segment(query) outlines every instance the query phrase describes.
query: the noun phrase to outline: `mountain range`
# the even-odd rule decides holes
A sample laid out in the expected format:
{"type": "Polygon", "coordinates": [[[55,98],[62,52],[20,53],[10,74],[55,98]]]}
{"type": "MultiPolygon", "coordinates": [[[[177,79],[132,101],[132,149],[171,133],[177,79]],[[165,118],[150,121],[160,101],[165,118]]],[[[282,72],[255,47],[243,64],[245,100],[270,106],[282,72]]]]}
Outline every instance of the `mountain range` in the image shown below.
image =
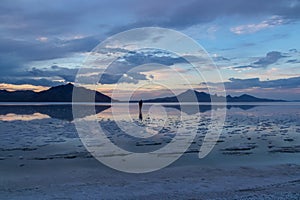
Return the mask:
{"type": "Polygon", "coordinates": [[[0,90],[0,102],[72,102],[72,98],[73,88],[76,87],[81,95],[86,96],[94,95],[95,92],[95,102],[111,102],[112,100],[110,97],[99,92],[87,89],[83,87],[77,87],[70,83],[69,84],[52,87],[50,89],[43,91],[39,92],[35,92],[27,90],[23,91],[16,91],[12,92],[4,90],[0,90]]]}
{"type": "Polygon", "coordinates": [[[158,102],[156,103],[172,102],[176,103],[177,102],[211,102],[212,98],[214,102],[224,102],[225,100],[228,102],[284,102],[284,100],[278,100],[262,98],[258,98],[247,94],[244,94],[240,96],[232,97],[231,95],[227,95],[226,97],[223,96],[211,95],[207,93],[203,92],[199,92],[195,90],[188,90],[176,96],[172,96],[168,97],[160,98],[145,100],[145,102],[158,102]]]}
{"type": "MultiPolygon", "coordinates": [[[[95,95],[95,102],[113,102],[118,100],[112,99],[108,96],[96,91],[90,90],[83,87],[77,87],[70,83],[69,84],[57,86],[44,91],[38,92],[31,91],[27,90],[21,91],[14,91],[12,92],[4,90],[0,90],[0,102],[72,102],[72,93],[75,86],[77,90],[81,95],[95,95]]],[[[144,100],[144,102],[148,102],[171,103],[180,101],[181,102],[211,102],[211,98],[215,102],[222,102],[226,99],[227,102],[283,102],[283,100],[279,100],[260,98],[245,94],[235,97],[229,95],[225,97],[221,96],[213,95],[203,92],[199,92],[195,90],[188,90],[176,96],[174,96],[144,100]]]]}

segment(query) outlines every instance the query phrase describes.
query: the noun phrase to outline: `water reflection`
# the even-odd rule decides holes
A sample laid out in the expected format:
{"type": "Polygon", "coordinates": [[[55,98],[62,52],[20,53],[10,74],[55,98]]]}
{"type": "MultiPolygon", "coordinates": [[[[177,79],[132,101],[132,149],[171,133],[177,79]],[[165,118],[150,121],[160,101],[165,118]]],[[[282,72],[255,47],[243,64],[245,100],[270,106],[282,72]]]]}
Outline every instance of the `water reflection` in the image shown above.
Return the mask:
{"type": "Polygon", "coordinates": [[[142,121],[143,119],[142,110],[143,102],[141,99],[138,104],[139,104],[139,120],[142,121]]]}
{"type": "MultiPolygon", "coordinates": [[[[50,105],[0,105],[0,121],[9,121],[20,120],[27,121],[34,120],[51,118],[69,121],[74,121],[72,110],[72,105],[68,104],[69,105],[58,105],[52,104],[54,105],[48,104],[50,105]]],[[[221,105],[212,107],[211,105],[199,105],[199,110],[195,109],[195,105],[185,106],[184,112],[189,115],[196,114],[199,112],[203,113],[211,111],[213,109],[221,109],[225,107],[221,105]]],[[[83,105],[79,107],[80,111],[80,115],[79,118],[87,118],[94,113],[90,113],[90,109],[85,109],[92,106],[88,105],[83,105]]],[[[259,105],[227,105],[226,108],[228,109],[235,108],[239,108],[243,110],[249,110],[259,105]]],[[[95,106],[96,115],[97,115],[111,107],[110,105],[99,105],[95,106]]],[[[142,105],[139,102],[138,115],[138,120],[143,121],[142,105]]],[[[168,108],[174,108],[180,111],[181,109],[180,105],[163,105],[163,107],[168,108]]],[[[128,106],[133,107],[129,109],[134,112],[137,110],[136,105],[130,105],[128,106]]],[[[147,104],[146,107],[150,107],[147,104]]]]}
{"type": "Polygon", "coordinates": [[[24,121],[29,121],[36,120],[47,119],[52,118],[49,116],[44,114],[38,113],[19,115],[21,114],[8,113],[10,114],[0,115],[0,121],[19,121],[17,120],[24,121]]]}
{"type": "MultiPolygon", "coordinates": [[[[207,133],[207,128],[211,121],[210,114],[210,109],[225,109],[224,105],[213,108],[209,105],[199,105],[198,117],[191,115],[197,113],[192,105],[187,112],[188,117],[185,122],[187,133],[192,131],[196,127],[197,134],[189,149],[185,153],[186,157],[181,159],[189,159],[188,156],[194,156],[193,160],[186,162],[217,163],[232,163],[279,162],[299,162],[300,144],[300,127],[300,106],[250,105],[226,105],[227,114],[222,133],[214,149],[207,158],[200,160],[196,156],[207,133]]],[[[75,156],[85,158],[87,153],[80,140],[73,123],[68,123],[73,120],[72,105],[0,105],[0,125],[1,147],[0,156],[7,160],[14,149],[22,149],[26,153],[40,153],[36,155],[27,155],[32,159],[50,159],[60,157],[73,156],[76,148],[81,153],[75,156]],[[61,145],[64,150],[58,150],[57,145],[61,145]],[[27,149],[38,149],[31,151],[27,149]],[[58,156],[56,151],[60,151],[58,156]]],[[[181,111],[179,105],[169,105],[155,106],[147,104],[143,104],[143,121],[139,121],[139,111],[137,103],[129,105],[129,115],[127,111],[128,105],[96,106],[96,115],[92,115],[85,105],[80,110],[80,120],[91,120],[97,118],[101,127],[111,142],[123,149],[133,152],[150,152],[161,148],[173,142],[178,127],[182,126],[180,117],[181,111]],[[113,106],[116,110],[116,115],[112,115],[113,106]]],[[[172,156],[176,153],[183,153],[174,151],[174,153],[160,156],[172,156]]],[[[108,156],[112,156],[115,152],[108,151],[108,156]]]]}
{"type": "Polygon", "coordinates": [[[174,108],[178,110],[181,110],[187,114],[191,115],[193,114],[197,114],[198,112],[203,113],[210,111],[214,109],[221,109],[225,108],[229,110],[233,108],[238,108],[244,110],[249,110],[258,106],[261,106],[259,105],[213,105],[215,106],[209,105],[199,105],[198,111],[196,108],[195,110],[195,105],[185,105],[184,108],[186,109],[182,110],[180,105],[164,105],[164,107],[174,108]]]}
{"type": "MultiPolygon", "coordinates": [[[[0,108],[0,120],[3,121],[15,121],[19,120],[26,121],[40,119],[52,118],[57,119],[69,121],[73,121],[74,120],[72,110],[72,105],[1,105],[0,108]]],[[[88,111],[87,107],[92,107],[89,105],[84,105],[80,106],[80,115],[77,117],[82,118],[87,117],[87,116],[92,114],[88,111]]],[[[108,105],[102,105],[100,106],[95,106],[95,110],[97,114],[111,107],[108,105]]]]}
{"type": "MultiPolygon", "coordinates": [[[[0,121],[8,121],[21,120],[26,121],[51,118],[69,121],[73,121],[74,119],[72,111],[72,104],[59,105],[55,104],[43,105],[30,105],[0,105],[0,121]]],[[[175,104],[170,105],[162,105],[162,107],[175,109],[189,115],[193,115],[199,113],[205,113],[210,111],[214,109],[223,109],[225,106],[227,110],[238,108],[245,111],[251,110],[256,107],[262,105],[213,105],[215,106],[207,105],[199,105],[199,109],[195,109],[195,105],[185,105],[183,111],[180,106],[181,105],[175,104]]],[[[122,111],[119,116],[111,116],[111,105],[96,105],[95,108],[97,118],[107,116],[105,117],[112,118],[121,119],[126,116],[122,115],[122,111]],[[106,109],[108,112],[103,113],[106,109]]],[[[90,116],[91,118],[96,114],[91,112],[91,105],[81,105],[77,108],[81,109],[80,110],[78,118],[84,118],[88,119],[90,116]]],[[[136,104],[129,105],[129,109],[131,114],[137,113],[137,119],[141,121],[145,120],[147,116],[143,116],[141,103],[140,102],[137,109],[136,104]]],[[[146,104],[145,109],[147,110],[151,105],[146,104]]],[[[112,105],[118,107],[126,107],[123,105],[112,105]]]]}

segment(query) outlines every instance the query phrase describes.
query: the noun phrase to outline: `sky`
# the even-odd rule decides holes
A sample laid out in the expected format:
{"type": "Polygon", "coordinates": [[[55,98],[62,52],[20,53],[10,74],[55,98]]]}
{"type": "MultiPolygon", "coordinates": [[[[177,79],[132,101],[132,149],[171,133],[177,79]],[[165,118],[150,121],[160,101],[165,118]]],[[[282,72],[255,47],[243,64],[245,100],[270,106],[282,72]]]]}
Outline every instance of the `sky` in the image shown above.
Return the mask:
{"type": "MultiPolygon", "coordinates": [[[[294,0],[197,0],[187,0],[183,1],[175,0],[154,1],[132,0],[90,0],[85,2],[77,0],[54,0],[50,1],[32,0],[2,0],[0,4],[0,89],[11,90],[22,90],[26,89],[37,91],[74,81],[78,71],[82,66],[90,52],[101,42],[115,34],[135,28],[148,27],[157,27],[166,28],[178,31],[193,39],[207,51],[222,75],[222,81],[215,79],[215,75],[207,75],[205,82],[201,79],[193,81],[193,88],[203,90],[208,87],[218,87],[224,84],[227,94],[233,95],[250,94],[260,97],[290,100],[300,100],[300,94],[300,0],[294,0]]],[[[191,72],[186,69],[186,63],[180,58],[173,55],[169,52],[151,50],[151,55],[144,51],[133,51],[116,48],[108,49],[109,53],[125,52],[112,69],[105,72],[97,86],[97,90],[110,94],[114,88],[120,84],[128,90],[132,87],[141,89],[136,93],[147,97],[160,96],[166,94],[166,88],[158,85],[154,87],[148,87],[153,81],[161,79],[170,80],[171,90],[175,90],[181,86],[171,83],[175,76],[168,70],[169,66],[189,78],[193,79],[191,72]],[[139,70],[131,70],[138,65],[147,65],[147,63],[154,63],[158,65],[140,67],[139,70]]]]}

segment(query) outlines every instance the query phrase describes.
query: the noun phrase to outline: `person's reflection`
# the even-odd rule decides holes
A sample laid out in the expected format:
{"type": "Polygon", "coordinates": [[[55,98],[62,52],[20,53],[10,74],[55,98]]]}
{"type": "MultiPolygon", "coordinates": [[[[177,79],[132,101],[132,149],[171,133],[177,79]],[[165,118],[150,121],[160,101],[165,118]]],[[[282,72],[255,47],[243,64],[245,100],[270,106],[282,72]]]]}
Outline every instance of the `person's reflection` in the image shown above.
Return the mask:
{"type": "Polygon", "coordinates": [[[141,99],[138,104],[139,104],[139,118],[142,122],[143,119],[142,112],[143,101],[141,99]]]}

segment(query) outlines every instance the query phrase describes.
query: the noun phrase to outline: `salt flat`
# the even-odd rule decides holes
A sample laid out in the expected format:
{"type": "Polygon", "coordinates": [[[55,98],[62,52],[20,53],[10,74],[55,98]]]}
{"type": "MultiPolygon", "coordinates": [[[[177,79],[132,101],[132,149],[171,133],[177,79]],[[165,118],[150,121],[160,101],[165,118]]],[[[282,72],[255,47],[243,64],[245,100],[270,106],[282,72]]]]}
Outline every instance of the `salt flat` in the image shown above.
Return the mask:
{"type": "MultiPolygon", "coordinates": [[[[186,124],[197,127],[197,134],[189,149],[184,152],[173,152],[184,154],[177,161],[165,168],[154,172],[143,174],[131,174],[117,171],[102,164],[89,153],[80,139],[75,129],[74,120],[69,116],[57,118],[60,114],[50,115],[47,109],[39,109],[39,114],[33,108],[23,109],[1,109],[0,118],[0,178],[0,199],[126,199],[154,198],[159,199],[284,199],[299,199],[300,178],[299,141],[300,133],[299,106],[292,105],[283,107],[273,106],[235,107],[227,108],[227,115],[222,133],[215,146],[208,156],[202,159],[198,158],[199,148],[202,144],[206,129],[206,124],[209,120],[210,110],[202,110],[200,118],[191,115],[190,120],[186,124]],[[11,114],[18,115],[18,120],[11,120],[11,114]]],[[[99,122],[106,131],[111,141],[133,152],[141,152],[160,148],[172,141],[176,119],[170,110],[170,123],[164,125],[164,129],[154,137],[150,138],[135,139],[125,134],[117,128],[110,114],[111,108],[106,108],[98,113],[99,122]]],[[[132,119],[118,118],[123,123],[135,123],[141,126],[148,126],[148,130],[156,130],[160,122],[159,116],[148,118],[146,110],[143,122],[139,122],[135,112],[132,119]]],[[[89,120],[90,116],[82,116],[84,120],[89,120]]],[[[62,111],[66,113],[66,108],[61,107],[62,111]]]]}

